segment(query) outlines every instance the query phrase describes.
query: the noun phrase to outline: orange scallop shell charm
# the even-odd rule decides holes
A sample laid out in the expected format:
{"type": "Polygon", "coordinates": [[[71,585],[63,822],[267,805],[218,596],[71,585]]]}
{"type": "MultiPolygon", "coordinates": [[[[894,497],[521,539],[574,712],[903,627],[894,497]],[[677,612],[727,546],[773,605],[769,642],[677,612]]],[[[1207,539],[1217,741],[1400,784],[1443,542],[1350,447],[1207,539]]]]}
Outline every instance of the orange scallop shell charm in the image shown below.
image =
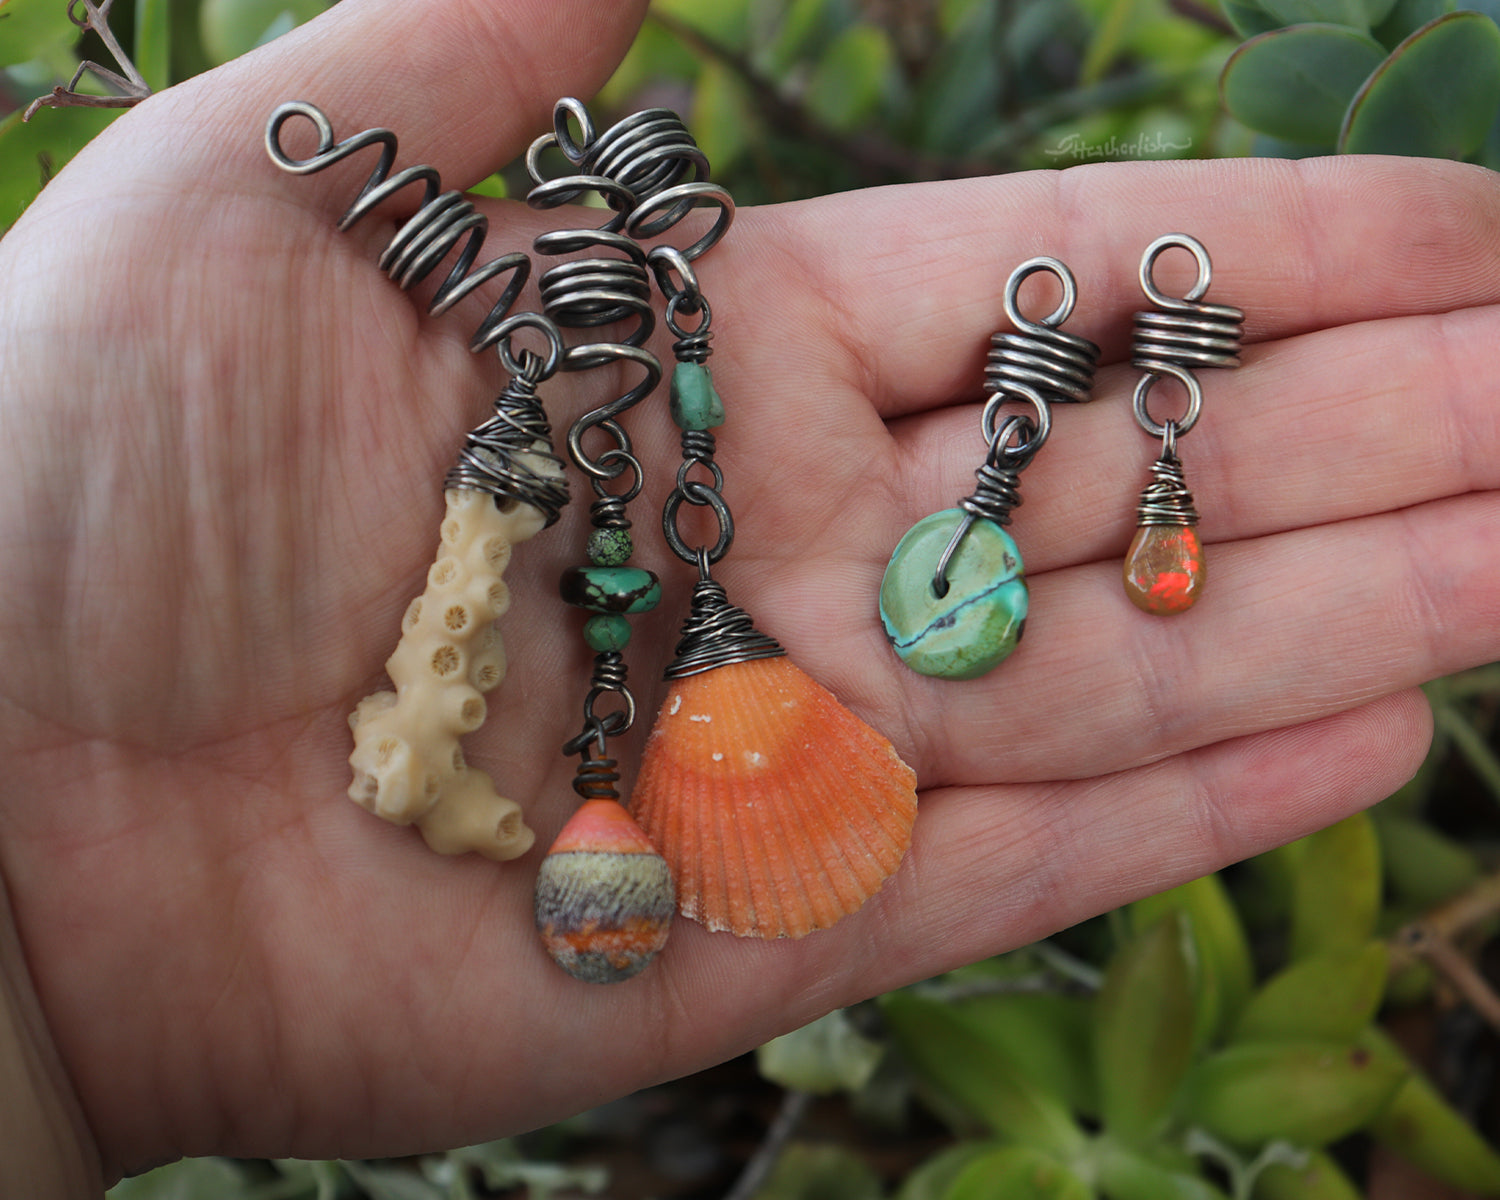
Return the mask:
{"type": "Polygon", "coordinates": [[[540,866],[535,892],[535,923],[544,945],[554,960],[571,975],[585,982],[610,983],[627,979],[642,971],[666,942],[675,905],[672,880],[666,864],[636,822],[615,799],[588,799],[565,825],[540,866]]]}
{"type": "Polygon", "coordinates": [[[647,743],[632,802],[634,815],[668,863],[675,878],[680,912],[713,930],[760,938],[801,937],[858,910],[898,867],[911,839],[917,804],[914,771],[899,758],[890,742],[847,710],[826,689],[784,657],[769,657],[719,666],[675,679],[647,743]]]}

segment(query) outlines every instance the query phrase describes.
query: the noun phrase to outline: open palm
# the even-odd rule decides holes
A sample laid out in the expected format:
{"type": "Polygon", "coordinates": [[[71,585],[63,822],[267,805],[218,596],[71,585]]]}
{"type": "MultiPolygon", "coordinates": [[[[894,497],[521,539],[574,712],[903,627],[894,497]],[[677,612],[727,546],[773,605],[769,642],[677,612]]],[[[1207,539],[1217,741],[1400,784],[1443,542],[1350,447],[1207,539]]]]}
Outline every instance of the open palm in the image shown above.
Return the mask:
{"type": "MultiPolygon", "coordinates": [[[[0,860],[31,985],[109,1175],[183,1153],[358,1155],[441,1147],[536,1125],[626,1090],[717,1061],[838,1005],[1009,947],[1307,832],[1389,792],[1416,767],[1429,729],[1417,682],[1500,655],[1499,425],[1481,357],[1500,334],[1500,206],[1491,176],[1465,166],[1396,160],[1121,165],[861,193],[744,213],[699,270],[714,309],[716,378],[730,411],[718,454],[741,533],[718,577],[795,659],[893,742],[917,771],[922,805],[914,847],[896,877],[856,916],[800,942],[749,943],[678,921],[663,959],[628,985],[591,989],[548,963],[529,925],[536,853],[510,864],[440,856],[346,801],[349,709],[372,688],[435,545],[442,474],[504,377],[464,345],[483,304],[432,319],[373,264],[395,217],[336,234],[333,223],[370,168],[365,158],[302,181],[276,171],[259,146],[266,115],[290,97],[320,103],[342,135],[379,123],[401,134],[400,165],[431,161],[452,187],[480,179],[547,126],[552,99],[595,88],[628,42],[641,5],[350,2],[293,36],[139,106],[62,173],[0,247],[0,441],[10,462],[0,481],[0,730],[9,771],[0,787],[0,860]],[[1022,650],[983,680],[946,684],[909,673],[886,647],[873,601],[888,553],[912,522],[973,489],[983,353],[1011,267],[1038,252],[1068,261],[1080,281],[1075,329],[1106,349],[1094,404],[1060,412],[1014,521],[1032,585],[1032,620],[1022,650]],[[1217,298],[1249,312],[1246,368],[1211,379],[1204,421],[1183,446],[1214,571],[1207,599],[1181,619],[1143,617],[1122,596],[1118,564],[1153,447],[1131,420],[1126,339],[1141,248],[1178,228],[1210,246],[1217,298]]],[[[553,582],[581,554],[586,522],[577,502],[558,527],[519,547],[507,574],[509,673],[466,752],[521,803],[544,845],[576,805],[560,745],[578,731],[589,656],[553,582]]],[[[634,510],[640,561],[664,575],[670,599],[639,626],[628,655],[644,710],[652,710],[691,574],[649,534],[676,465],[675,429],[654,401],[629,416],[649,483],[634,510]]],[[[559,217],[495,202],[488,251],[521,249],[559,217]]],[[[563,376],[543,392],[557,426],[600,399],[593,377],[563,376]]]]}

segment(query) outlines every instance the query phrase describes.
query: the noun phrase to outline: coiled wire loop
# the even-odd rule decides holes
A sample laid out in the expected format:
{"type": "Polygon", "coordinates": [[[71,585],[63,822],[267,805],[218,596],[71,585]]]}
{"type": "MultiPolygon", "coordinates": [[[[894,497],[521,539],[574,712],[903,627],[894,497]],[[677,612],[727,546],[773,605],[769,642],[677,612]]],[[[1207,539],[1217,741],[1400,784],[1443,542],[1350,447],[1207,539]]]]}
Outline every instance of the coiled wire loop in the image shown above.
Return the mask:
{"type": "Polygon", "coordinates": [[[386,200],[416,183],[422,185],[422,198],[416,213],[402,224],[378,258],[379,267],[405,291],[426,278],[457,247],[459,256],[427,306],[430,315],[439,316],[487,281],[509,272],[504,290],[476,331],[472,344],[476,348],[492,338],[494,328],[502,322],[530,276],[530,260],[523,252],[510,252],[475,268],[488,230],[488,220],[460,191],[443,191],[439,173],[431,166],[412,166],[391,174],[399,143],[390,129],[372,128],[337,142],[327,116],[311,103],[296,101],[280,104],[269,117],[264,137],[268,156],[282,169],[297,175],[315,174],[371,146],[380,146],[380,157],[363,187],[338,222],[338,228],[346,231],[386,200]],[[317,149],[307,158],[294,158],[282,145],[282,132],[288,121],[298,117],[311,121],[318,135],[317,149]]]}

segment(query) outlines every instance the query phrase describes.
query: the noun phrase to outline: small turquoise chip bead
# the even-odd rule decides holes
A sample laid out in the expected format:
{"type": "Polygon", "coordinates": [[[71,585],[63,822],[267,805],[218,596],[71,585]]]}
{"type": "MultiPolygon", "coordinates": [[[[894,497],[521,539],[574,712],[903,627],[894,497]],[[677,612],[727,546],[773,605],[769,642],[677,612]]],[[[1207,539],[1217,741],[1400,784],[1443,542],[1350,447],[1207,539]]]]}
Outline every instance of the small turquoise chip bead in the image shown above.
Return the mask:
{"type": "Polygon", "coordinates": [[[564,571],[559,582],[559,592],[562,599],[573,606],[600,614],[636,614],[652,611],[661,599],[661,584],[652,572],[640,568],[620,566],[574,566],[564,571]]]}
{"type": "Polygon", "coordinates": [[[922,675],[958,680],[971,679],[987,673],[1013,652],[1022,635],[1028,610],[1028,596],[1020,554],[1013,539],[1001,526],[985,518],[975,518],[949,562],[946,573],[948,590],[938,597],[933,578],[942,554],[969,515],[958,507],[937,512],[918,522],[900,541],[891,555],[879,592],[879,608],[886,633],[900,659],[922,675]]]}
{"type": "Polygon", "coordinates": [[[632,630],[628,618],[619,614],[596,614],[585,622],[583,633],[584,639],[589,648],[598,653],[623,651],[630,641],[632,630]]]}
{"type": "Polygon", "coordinates": [[[706,431],[724,425],[725,410],[721,399],[714,386],[709,368],[699,363],[686,361],[677,363],[673,371],[669,392],[669,412],[674,423],[682,430],[706,431]]]}

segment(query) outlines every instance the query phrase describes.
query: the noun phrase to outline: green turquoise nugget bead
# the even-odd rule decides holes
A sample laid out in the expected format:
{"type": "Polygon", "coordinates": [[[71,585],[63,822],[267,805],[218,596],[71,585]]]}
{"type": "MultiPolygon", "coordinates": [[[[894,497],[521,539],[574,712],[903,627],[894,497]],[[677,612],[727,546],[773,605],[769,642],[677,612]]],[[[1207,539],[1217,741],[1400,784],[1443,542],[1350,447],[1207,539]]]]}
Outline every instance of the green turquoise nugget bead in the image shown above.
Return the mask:
{"type": "Polygon", "coordinates": [[[884,628],[897,654],[912,669],[924,675],[961,680],[982,676],[1013,652],[1022,635],[1029,605],[1020,554],[1012,538],[998,525],[984,518],[976,519],[947,566],[947,594],[937,597],[933,584],[935,569],[951,538],[968,515],[956,507],[933,514],[920,521],[898,542],[886,570],[878,598],[884,628]]]}
{"type": "Polygon", "coordinates": [[[653,610],[661,599],[661,584],[653,573],[640,568],[619,566],[585,566],[568,568],[561,577],[558,588],[561,598],[573,606],[600,614],[637,614],[653,610]]]}
{"type": "Polygon", "coordinates": [[[724,424],[725,412],[722,401],[713,384],[711,374],[706,366],[692,362],[679,362],[674,369],[670,386],[669,410],[674,423],[682,430],[709,430],[724,424]]]}
{"type": "Polygon", "coordinates": [[[629,621],[625,616],[617,614],[601,614],[590,617],[585,623],[583,633],[585,641],[589,648],[597,652],[621,651],[629,644],[632,631],[629,621]]]}
{"type": "Polygon", "coordinates": [[[630,558],[633,552],[633,541],[628,530],[621,528],[598,528],[591,533],[586,546],[586,553],[591,563],[603,566],[620,566],[630,558]]]}

